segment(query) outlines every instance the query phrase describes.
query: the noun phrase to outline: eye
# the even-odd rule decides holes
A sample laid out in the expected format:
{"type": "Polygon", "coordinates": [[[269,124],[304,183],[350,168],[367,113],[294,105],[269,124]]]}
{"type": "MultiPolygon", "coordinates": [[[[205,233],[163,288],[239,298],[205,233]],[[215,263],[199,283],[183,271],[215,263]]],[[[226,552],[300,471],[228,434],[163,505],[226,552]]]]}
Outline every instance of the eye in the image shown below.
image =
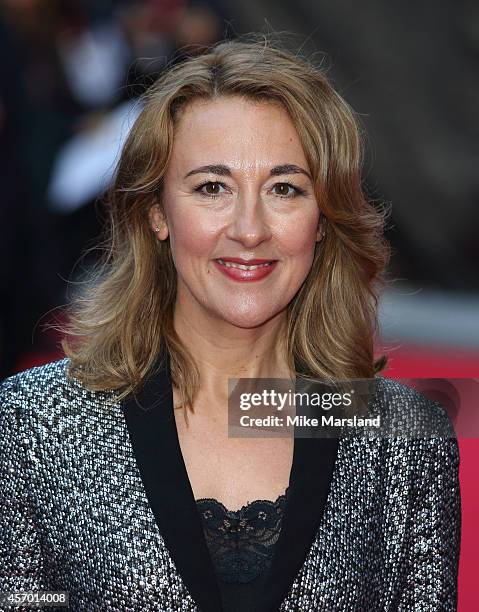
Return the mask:
{"type": "Polygon", "coordinates": [[[273,190],[280,186],[282,193],[277,193],[281,198],[288,199],[296,197],[298,195],[305,195],[305,190],[298,187],[290,183],[277,183],[273,186],[273,190]],[[288,194],[288,189],[292,189],[293,193],[289,192],[288,194]]]}
{"type": "MultiPolygon", "coordinates": [[[[194,191],[199,193],[204,196],[213,199],[217,199],[221,194],[220,188],[227,188],[223,183],[215,181],[206,181],[195,187],[194,191]]],[[[298,195],[304,195],[307,191],[290,183],[277,183],[273,186],[273,190],[279,187],[282,191],[282,193],[277,193],[281,199],[290,199],[295,197],[298,195]]]]}
{"type": "Polygon", "coordinates": [[[213,199],[217,199],[221,193],[218,189],[220,187],[226,187],[223,183],[211,181],[207,181],[202,183],[194,188],[194,191],[199,193],[204,196],[213,199]],[[203,188],[214,188],[212,192],[205,191],[204,192],[203,188]]]}

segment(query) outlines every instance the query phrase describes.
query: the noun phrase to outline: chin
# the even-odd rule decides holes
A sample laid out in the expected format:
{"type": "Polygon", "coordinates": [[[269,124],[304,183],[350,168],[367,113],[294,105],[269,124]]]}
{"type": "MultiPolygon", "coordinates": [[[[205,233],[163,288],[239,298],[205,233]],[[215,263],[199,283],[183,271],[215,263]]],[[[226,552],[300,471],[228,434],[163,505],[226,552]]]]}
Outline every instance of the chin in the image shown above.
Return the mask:
{"type": "Polygon", "coordinates": [[[239,328],[250,329],[258,327],[264,324],[280,312],[275,310],[274,312],[263,310],[264,311],[253,310],[246,310],[242,312],[239,309],[235,310],[223,311],[216,313],[223,321],[239,328]]]}

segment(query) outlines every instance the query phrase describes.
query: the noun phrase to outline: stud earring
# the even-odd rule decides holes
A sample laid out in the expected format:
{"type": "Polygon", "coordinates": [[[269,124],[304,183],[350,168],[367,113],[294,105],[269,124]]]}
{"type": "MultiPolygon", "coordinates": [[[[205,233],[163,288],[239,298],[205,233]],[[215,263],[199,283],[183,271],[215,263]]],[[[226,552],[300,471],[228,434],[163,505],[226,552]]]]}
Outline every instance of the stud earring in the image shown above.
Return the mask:
{"type": "Polygon", "coordinates": [[[156,227],[154,231],[157,232],[161,231],[160,230],[160,228],[156,227]]]}

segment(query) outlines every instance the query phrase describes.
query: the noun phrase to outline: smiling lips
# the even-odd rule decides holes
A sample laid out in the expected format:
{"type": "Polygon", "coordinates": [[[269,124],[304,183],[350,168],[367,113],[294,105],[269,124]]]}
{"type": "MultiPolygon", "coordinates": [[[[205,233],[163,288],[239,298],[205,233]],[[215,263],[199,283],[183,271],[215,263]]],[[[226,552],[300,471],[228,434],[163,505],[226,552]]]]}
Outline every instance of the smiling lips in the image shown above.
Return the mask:
{"type": "Polygon", "coordinates": [[[214,260],[216,267],[224,274],[233,280],[242,281],[254,281],[262,279],[271,273],[276,266],[277,260],[255,259],[246,260],[239,258],[219,258],[214,260]]]}

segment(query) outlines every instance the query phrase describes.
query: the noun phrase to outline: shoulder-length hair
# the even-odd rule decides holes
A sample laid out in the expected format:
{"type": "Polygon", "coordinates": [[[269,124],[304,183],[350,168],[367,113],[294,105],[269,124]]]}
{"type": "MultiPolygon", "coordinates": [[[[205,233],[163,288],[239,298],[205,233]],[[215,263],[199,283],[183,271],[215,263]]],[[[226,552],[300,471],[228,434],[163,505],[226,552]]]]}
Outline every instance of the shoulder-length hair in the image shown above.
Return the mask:
{"type": "Polygon", "coordinates": [[[108,216],[103,253],[82,288],[67,305],[67,323],[56,327],[64,334],[61,345],[69,361],[69,373],[91,390],[121,389],[117,401],[138,390],[165,348],[170,354],[171,378],[180,395],[182,406],[192,408],[199,381],[198,367],[174,330],[173,323],[177,278],[168,240],[159,242],[150,227],[147,212],[154,203],[161,206],[163,181],[173,145],[176,124],[182,108],[194,99],[211,99],[223,96],[241,96],[249,100],[278,102],[287,110],[298,132],[311,173],[317,202],[326,225],[324,239],[317,244],[309,275],[287,308],[285,345],[291,371],[306,377],[332,381],[350,378],[371,378],[385,367],[388,358],[374,359],[373,342],[377,327],[378,290],[384,285],[384,273],[391,251],[383,235],[387,213],[367,201],[361,186],[362,136],[352,109],[330,84],[323,71],[310,60],[269,41],[265,35],[252,34],[248,40],[225,40],[166,69],[142,97],[143,108],[130,132],[119,159],[115,179],[105,199],[108,216]]]}

